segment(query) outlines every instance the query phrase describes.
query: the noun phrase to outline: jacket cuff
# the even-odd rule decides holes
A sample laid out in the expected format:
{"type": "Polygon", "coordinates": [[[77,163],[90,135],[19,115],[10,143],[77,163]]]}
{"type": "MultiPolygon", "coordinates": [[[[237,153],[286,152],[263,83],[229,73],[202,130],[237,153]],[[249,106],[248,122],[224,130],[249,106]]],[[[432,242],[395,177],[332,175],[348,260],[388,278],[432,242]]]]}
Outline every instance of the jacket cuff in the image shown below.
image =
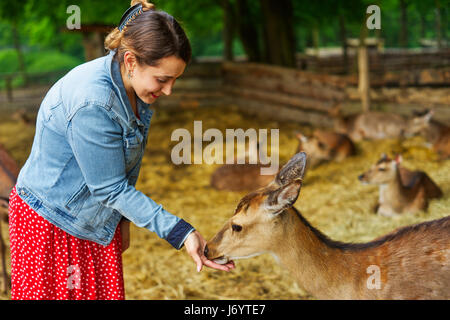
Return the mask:
{"type": "Polygon", "coordinates": [[[180,220],[173,228],[168,235],[166,239],[173,247],[179,250],[183,247],[184,242],[189,234],[193,231],[195,230],[195,228],[184,220],[180,218],[180,220]]]}

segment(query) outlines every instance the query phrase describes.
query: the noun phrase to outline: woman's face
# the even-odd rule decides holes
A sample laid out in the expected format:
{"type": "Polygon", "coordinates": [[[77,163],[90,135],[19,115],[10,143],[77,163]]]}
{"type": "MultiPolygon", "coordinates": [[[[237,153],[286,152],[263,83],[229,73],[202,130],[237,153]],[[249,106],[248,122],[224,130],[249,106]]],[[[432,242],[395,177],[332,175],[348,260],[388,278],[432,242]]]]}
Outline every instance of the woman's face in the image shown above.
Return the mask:
{"type": "MultiPolygon", "coordinates": [[[[172,88],[177,78],[183,74],[186,64],[183,60],[175,56],[169,56],[159,60],[157,66],[139,65],[136,61],[131,65],[133,72],[133,76],[129,81],[137,96],[144,102],[148,104],[154,103],[157,98],[162,95],[170,95],[172,91],[172,88]]],[[[125,64],[127,61],[126,56],[125,58],[125,64]]]]}

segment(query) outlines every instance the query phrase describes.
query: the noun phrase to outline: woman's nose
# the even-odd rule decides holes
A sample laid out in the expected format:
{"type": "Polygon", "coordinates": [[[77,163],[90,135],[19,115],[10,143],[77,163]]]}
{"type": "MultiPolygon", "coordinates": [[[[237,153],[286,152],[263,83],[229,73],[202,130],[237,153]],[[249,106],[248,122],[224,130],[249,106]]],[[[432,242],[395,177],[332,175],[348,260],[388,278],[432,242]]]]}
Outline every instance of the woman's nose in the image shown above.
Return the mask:
{"type": "Polygon", "coordinates": [[[167,96],[171,94],[173,85],[171,84],[167,84],[169,85],[165,85],[162,89],[161,91],[167,96]]]}

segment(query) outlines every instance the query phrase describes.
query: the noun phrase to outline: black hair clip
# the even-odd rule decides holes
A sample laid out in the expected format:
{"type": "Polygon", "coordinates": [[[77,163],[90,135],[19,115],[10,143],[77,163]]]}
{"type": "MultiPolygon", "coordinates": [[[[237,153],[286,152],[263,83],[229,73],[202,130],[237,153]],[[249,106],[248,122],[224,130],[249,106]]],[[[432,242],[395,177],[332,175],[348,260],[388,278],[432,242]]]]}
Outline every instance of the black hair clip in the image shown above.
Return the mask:
{"type": "Polygon", "coordinates": [[[118,27],[119,31],[122,31],[130,20],[134,19],[136,16],[142,13],[142,4],[140,3],[137,4],[129,8],[125,12],[122,16],[118,27]]]}

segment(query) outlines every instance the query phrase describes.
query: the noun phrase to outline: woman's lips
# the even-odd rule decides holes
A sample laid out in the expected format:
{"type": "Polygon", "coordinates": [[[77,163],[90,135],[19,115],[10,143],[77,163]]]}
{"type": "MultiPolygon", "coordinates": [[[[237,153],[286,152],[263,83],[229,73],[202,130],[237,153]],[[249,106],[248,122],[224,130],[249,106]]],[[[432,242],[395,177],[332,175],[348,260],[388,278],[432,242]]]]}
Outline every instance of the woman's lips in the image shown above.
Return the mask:
{"type": "Polygon", "coordinates": [[[152,97],[156,99],[157,98],[159,97],[157,96],[152,93],[151,92],[152,97]]]}

